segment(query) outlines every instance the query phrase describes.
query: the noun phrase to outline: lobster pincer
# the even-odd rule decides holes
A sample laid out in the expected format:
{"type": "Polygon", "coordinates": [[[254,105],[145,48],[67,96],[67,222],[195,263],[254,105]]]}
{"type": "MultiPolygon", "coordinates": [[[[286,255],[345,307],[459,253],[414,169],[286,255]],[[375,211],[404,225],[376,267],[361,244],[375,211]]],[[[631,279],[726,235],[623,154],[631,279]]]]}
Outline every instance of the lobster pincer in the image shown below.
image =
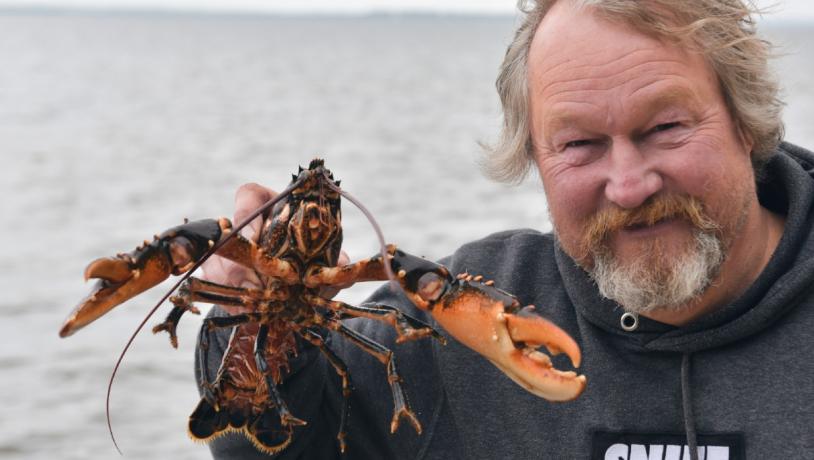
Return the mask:
{"type": "Polygon", "coordinates": [[[224,235],[231,231],[231,224],[228,219],[209,219],[186,223],[168,230],[161,234],[155,236],[153,241],[147,241],[130,253],[97,259],[90,263],[85,270],[85,281],[92,278],[98,280],[87,297],[78,304],[65,321],[59,333],[60,337],[66,337],[102,316],[116,306],[157,285],[170,276],[184,273],[212,247],[224,235]]]}
{"type": "Polygon", "coordinates": [[[527,391],[551,401],[569,401],[580,395],[586,384],[586,377],[571,371],[562,371],[554,368],[548,355],[537,350],[543,345],[553,355],[564,353],[569,357],[574,367],[579,367],[581,359],[580,349],[574,340],[560,328],[533,312],[533,306],[522,307],[515,297],[493,286],[491,281],[485,281],[479,276],[464,273],[453,277],[445,266],[396,250],[393,254],[391,265],[408,298],[418,307],[429,312],[438,323],[457,340],[488,359],[503,372],[527,391]]]}

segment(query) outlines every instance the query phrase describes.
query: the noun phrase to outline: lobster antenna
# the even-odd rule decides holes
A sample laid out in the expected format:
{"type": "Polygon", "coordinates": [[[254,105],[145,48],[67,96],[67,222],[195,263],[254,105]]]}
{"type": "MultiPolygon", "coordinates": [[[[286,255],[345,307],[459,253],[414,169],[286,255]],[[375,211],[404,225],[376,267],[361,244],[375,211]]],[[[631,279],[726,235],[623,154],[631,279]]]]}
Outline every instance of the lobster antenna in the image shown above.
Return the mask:
{"type": "Polygon", "coordinates": [[[385,270],[391,286],[396,286],[400,291],[402,286],[398,283],[390,265],[387,261],[387,252],[385,239],[380,227],[370,211],[351,195],[329,180],[327,183],[331,188],[339,193],[353,204],[364,214],[371,224],[376,234],[380,244],[380,252],[385,270]]]}
{"type": "Polygon", "coordinates": [[[190,277],[195,270],[199,267],[229,240],[239,233],[240,230],[246,226],[254,219],[275,205],[290,194],[297,187],[302,184],[306,178],[302,178],[294,181],[285,189],[279,194],[265,203],[232,229],[230,233],[225,236],[204,254],[158,302],[149,312],[130,337],[123,349],[115,365],[110,377],[106,397],[106,419],[111,439],[116,449],[120,455],[123,455],[116,441],[112,428],[110,413],[110,400],[112,387],[114,380],[123,358],[136,337],[150,318],[174,291],[185,281],[190,277]]]}

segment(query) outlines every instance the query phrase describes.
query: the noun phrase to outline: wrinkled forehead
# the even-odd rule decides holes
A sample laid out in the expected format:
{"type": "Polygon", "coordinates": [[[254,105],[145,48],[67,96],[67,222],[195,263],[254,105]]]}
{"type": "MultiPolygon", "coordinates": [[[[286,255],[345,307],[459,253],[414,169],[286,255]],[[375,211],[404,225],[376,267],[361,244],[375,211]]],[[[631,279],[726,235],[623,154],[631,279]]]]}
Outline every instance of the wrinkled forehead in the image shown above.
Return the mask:
{"type": "MultiPolygon", "coordinates": [[[[630,26],[617,21],[610,21],[599,15],[591,8],[578,8],[567,2],[558,2],[539,25],[530,47],[528,59],[528,85],[532,114],[543,107],[547,109],[558,102],[567,101],[572,105],[582,103],[586,110],[596,110],[598,101],[613,102],[633,109],[643,101],[649,106],[665,106],[680,100],[702,100],[706,98],[717,98],[718,85],[715,73],[701,54],[646,34],[630,26]]],[[[567,120],[554,120],[556,124],[569,123],[567,120]]]]}
{"type": "Polygon", "coordinates": [[[538,26],[530,46],[528,58],[529,71],[539,73],[573,64],[576,68],[593,64],[606,62],[611,58],[633,54],[651,53],[655,56],[662,53],[686,57],[689,53],[677,46],[678,42],[671,42],[648,33],[622,21],[609,19],[606,14],[590,6],[582,6],[572,1],[559,1],[551,9],[538,26]]]}

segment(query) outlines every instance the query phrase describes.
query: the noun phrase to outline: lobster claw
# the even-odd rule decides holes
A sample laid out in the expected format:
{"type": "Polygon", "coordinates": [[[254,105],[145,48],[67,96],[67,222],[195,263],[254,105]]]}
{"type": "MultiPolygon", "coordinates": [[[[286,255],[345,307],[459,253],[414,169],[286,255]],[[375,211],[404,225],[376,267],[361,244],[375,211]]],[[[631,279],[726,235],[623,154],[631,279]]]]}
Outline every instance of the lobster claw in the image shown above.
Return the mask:
{"type": "Polygon", "coordinates": [[[553,355],[565,352],[575,368],[580,365],[581,357],[579,346],[567,333],[549,321],[532,312],[533,307],[522,308],[516,298],[477,277],[465,274],[453,277],[445,267],[415,256],[396,250],[391,263],[399,281],[409,298],[420,308],[430,312],[435,320],[457,340],[485,357],[509,377],[529,392],[551,401],[567,401],[578,397],[585,388],[587,378],[572,371],[562,371],[554,368],[548,355],[537,350],[543,345],[553,355]]]}
{"type": "Polygon", "coordinates": [[[97,280],[88,296],[77,305],[65,321],[59,333],[60,337],[66,337],[102,316],[118,305],[162,282],[172,274],[176,275],[186,272],[220,237],[223,231],[231,225],[224,219],[219,220],[207,219],[175,227],[154,238],[152,242],[145,241],[143,245],[128,254],[120,254],[115,257],[100,258],[90,263],[85,271],[85,281],[92,278],[97,280]]]}
{"type": "Polygon", "coordinates": [[[135,258],[128,254],[123,254],[113,258],[100,258],[90,263],[85,271],[85,279],[97,279],[90,292],[74,309],[64,323],[59,333],[60,337],[67,337],[103,315],[116,306],[154,286],[169,277],[171,270],[171,262],[167,254],[154,244],[135,250],[139,257],[135,258]]]}

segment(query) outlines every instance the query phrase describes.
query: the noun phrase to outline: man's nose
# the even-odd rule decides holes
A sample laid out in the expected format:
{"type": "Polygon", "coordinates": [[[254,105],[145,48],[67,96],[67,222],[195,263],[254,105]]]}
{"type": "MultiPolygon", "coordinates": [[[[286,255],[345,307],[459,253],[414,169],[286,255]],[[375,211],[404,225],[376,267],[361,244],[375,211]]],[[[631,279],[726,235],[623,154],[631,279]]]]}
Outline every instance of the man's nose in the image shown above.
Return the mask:
{"type": "Polygon", "coordinates": [[[605,195],[608,200],[621,207],[627,209],[638,207],[648,198],[661,190],[663,186],[663,180],[661,176],[651,165],[652,160],[643,155],[637,145],[629,140],[614,140],[611,149],[610,156],[611,164],[607,174],[607,181],[605,187],[605,195]]]}

